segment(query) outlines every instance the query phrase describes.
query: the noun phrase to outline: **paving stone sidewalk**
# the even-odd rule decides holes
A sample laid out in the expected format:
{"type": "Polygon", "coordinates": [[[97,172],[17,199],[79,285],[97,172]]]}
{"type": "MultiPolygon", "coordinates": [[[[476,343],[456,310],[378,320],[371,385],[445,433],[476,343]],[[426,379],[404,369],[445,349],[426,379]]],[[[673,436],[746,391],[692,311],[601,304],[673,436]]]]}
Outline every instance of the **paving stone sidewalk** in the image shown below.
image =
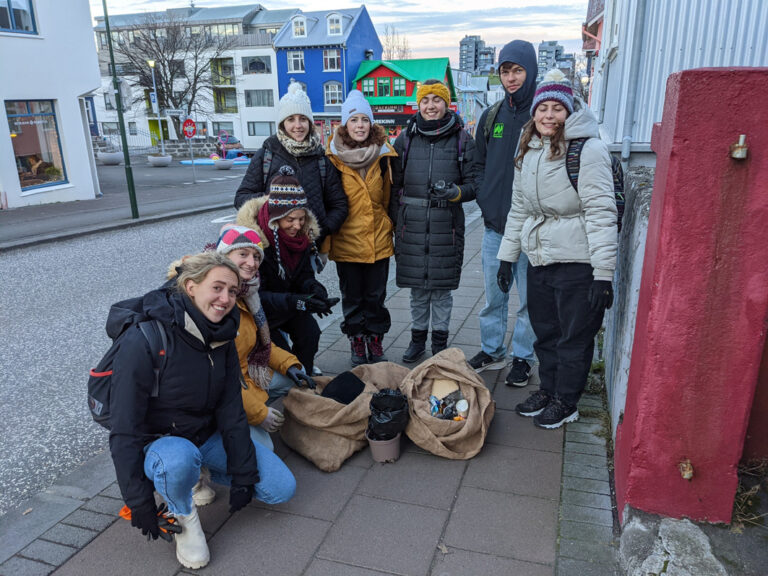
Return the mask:
{"type": "MultiPolygon", "coordinates": [[[[236,514],[228,514],[228,489],[217,487],[217,501],[199,510],[211,551],[211,563],[203,570],[189,571],[177,564],[173,545],[160,541],[147,543],[129,523],[116,518],[122,503],[107,450],[16,510],[0,518],[0,575],[170,575],[196,573],[220,576],[255,574],[317,576],[375,576],[379,575],[438,576],[562,576],[619,574],[614,560],[613,518],[599,398],[585,395],[580,406],[585,416],[565,430],[547,431],[535,428],[531,419],[517,416],[513,408],[538,385],[536,373],[527,389],[505,387],[506,369],[481,374],[496,400],[496,414],[482,452],[470,461],[451,461],[428,454],[405,439],[400,459],[393,464],[374,463],[367,448],[354,456],[333,474],[324,473],[277,441],[275,447],[297,478],[297,495],[285,505],[269,506],[255,502],[236,514]]],[[[478,314],[484,303],[480,249],[483,227],[476,211],[469,218],[462,283],[455,293],[449,345],[460,347],[469,358],[479,350],[478,314]]],[[[399,290],[390,282],[388,303],[393,326],[385,341],[387,357],[398,362],[410,338],[408,290],[399,290]]],[[[349,346],[336,321],[324,329],[317,364],[329,375],[349,370],[349,346]]]]}

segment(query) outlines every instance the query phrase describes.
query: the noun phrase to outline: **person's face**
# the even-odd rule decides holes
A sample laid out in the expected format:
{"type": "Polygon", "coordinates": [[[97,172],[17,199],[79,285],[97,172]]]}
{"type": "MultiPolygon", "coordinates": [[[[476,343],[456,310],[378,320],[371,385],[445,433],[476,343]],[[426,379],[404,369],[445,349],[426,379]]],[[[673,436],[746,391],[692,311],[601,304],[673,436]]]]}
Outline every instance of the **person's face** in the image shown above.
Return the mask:
{"type": "Polygon", "coordinates": [[[299,114],[288,116],[283,122],[284,130],[289,137],[298,142],[303,142],[309,133],[310,127],[310,123],[308,118],[299,114]]]}
{"type": "Polygon", "coordinates": [[[255,248],[246,247],[248,248],[240,248],[232,251],[227,254],[228,258],[237,265],[241,279],[245,281],[249,281],[255,277],[261,261],[258,253],[255,248]]]}
{"type": "Polygon", "coordinates": [[[197,283],[190,279],[185,284],[186,293],[196,306],[208,320],[214,323],[219,323],[232,310],[235,305],[240,281],[237,275],[231,270],[222,266],[211,269],[202,282],[197,283]]]}
{"type": "Polygon", "coordinates": [[[435,94],[428,94],[419,101],[419,109],[420,113],[425,120],[437,120],[443,117],[446,113],[447,107],[445,100],[435,94]]]}
{"type": "Polygon", "coordinates": [[[507,93],[512,94],[521,88],[526,80],[527,74],[525,68],[517,64],[506,62],[501,65],[499,72],[500,80],[507,93]]]}
{"type": "Polygon", "coordinates": [[[352,139],[357,142],[363,142],[369,137],[371,126],[371,122],[367,115],[360,113],[359,114],[355,114],[350,117],[347,122],[346,127],[349,134],[352,139]]]}
{"type": "Polygon", "coordinates": [[[534,123],[537,131],[542,137],[546,137],[554,135],[558,128],[564,124],[568,114],[567,110],[561,103],[554,101],[546,101],[538,105],[534,114],[534,123]]]}
{"type": "Polygon", "coordinates": [[[305,224],[306,218],[306,211],[302,209],[294,210],[279,220],[278,221],[278,227],[290,237],[296,237],[305,224]]]}

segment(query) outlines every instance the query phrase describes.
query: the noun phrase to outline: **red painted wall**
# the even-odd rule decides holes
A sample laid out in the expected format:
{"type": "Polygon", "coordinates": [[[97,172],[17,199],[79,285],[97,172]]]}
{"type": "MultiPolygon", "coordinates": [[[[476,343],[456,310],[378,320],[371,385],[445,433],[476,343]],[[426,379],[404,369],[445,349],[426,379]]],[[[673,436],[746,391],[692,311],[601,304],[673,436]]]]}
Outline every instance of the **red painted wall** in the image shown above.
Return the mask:
{"type": "Polygon", "coordinates": [[[766,339],[754,400],[749,421],[742,460],[747,461],[751,459],[768,459],[768,339],[766,339]]]}
{"type": "Polygon", "coordinates": [[[768,107],[762,104],[768,91],[768,68],[722,68],[683,71],[669,76],[661,128],[654,130],[652,145],[658,155],[625,409],[616,434],[615,481],[620,516],[626,505],[667,516],[730,523],[738,462],[741,457],[768,326],[768,107]],[[733,160],[728,148],[741,134],[747,134],[748,160],[733,160]],[[678,465],[688,459],[693,467],[692,480],[683,479],[678,465]]]}

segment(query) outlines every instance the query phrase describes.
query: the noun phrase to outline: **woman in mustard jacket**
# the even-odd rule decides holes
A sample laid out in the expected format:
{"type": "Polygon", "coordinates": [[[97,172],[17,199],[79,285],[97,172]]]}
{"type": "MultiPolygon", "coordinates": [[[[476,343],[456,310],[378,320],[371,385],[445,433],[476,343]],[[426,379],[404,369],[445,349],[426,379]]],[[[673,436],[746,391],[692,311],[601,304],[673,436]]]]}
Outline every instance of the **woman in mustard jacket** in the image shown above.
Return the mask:
{"type": "Polygon", "coordinates": [[[394,253],[393,238],[393,224],[388,215],[391,183],[390,159],[398,156],[387,140],[386,131],[374,122],[372,110],[360,91],[352,89],[342,107],[342,125],[338,127],[326,150],[328,157],[341,174],[343,188],[348,200],[349,214],[340,230],[331,236],[330,259],[335,261],[342,295],[342,309],[344,317],[341,328],[350,340],[352,365],[385,361],[382,340],[391,325],[390,315],[384,304],[389,273],[389,259],[394,253]]]}

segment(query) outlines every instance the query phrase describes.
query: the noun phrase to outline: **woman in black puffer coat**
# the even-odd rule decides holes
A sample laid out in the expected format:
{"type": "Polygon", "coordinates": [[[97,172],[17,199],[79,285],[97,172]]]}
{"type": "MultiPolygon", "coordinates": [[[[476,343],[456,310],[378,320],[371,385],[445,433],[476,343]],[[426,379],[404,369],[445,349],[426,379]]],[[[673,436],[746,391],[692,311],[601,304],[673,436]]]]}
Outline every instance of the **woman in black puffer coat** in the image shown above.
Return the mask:
{"type": "Polygon", "coordinates": [[[234,206],[239,209],[247,200],[269,194],[269,183],[284,164],[291,167],[307,196],[309,208],[316,217],[320,226],[319,236],[315,240],[324,265],[330,245],[325,238],[340,229],[348,214],[348,204],[338,171],[326,156],[319,137],[315,131],[311,103],[299,84],[293,82],[278,104],[278,132],[266,139],[262,147],[252,158],[245,175],[236,193],[234,206]]]}
{"type": "Polygon", "coordinates": [[[464,130],[460,117],[449,109],[451,91],[439,80],[428,80],[419,87],[416,95],[420,112],[410,119],[406,128],[395,141],[394,147],[402,161],[393,163],[393,189],[399,193],[390,204],[390,213],[396,224],[395,249],[397,286],[411,288],[412,339],[403,357],[403,362],[414,362],[423,355],[431,318],[433,355],[446,348],[452,305],[452,290],[458,288],[463,261],[464,237],[464,215],[462,203],[474,200],[479,170],[474,161],[475,143],[464,130]]]}

